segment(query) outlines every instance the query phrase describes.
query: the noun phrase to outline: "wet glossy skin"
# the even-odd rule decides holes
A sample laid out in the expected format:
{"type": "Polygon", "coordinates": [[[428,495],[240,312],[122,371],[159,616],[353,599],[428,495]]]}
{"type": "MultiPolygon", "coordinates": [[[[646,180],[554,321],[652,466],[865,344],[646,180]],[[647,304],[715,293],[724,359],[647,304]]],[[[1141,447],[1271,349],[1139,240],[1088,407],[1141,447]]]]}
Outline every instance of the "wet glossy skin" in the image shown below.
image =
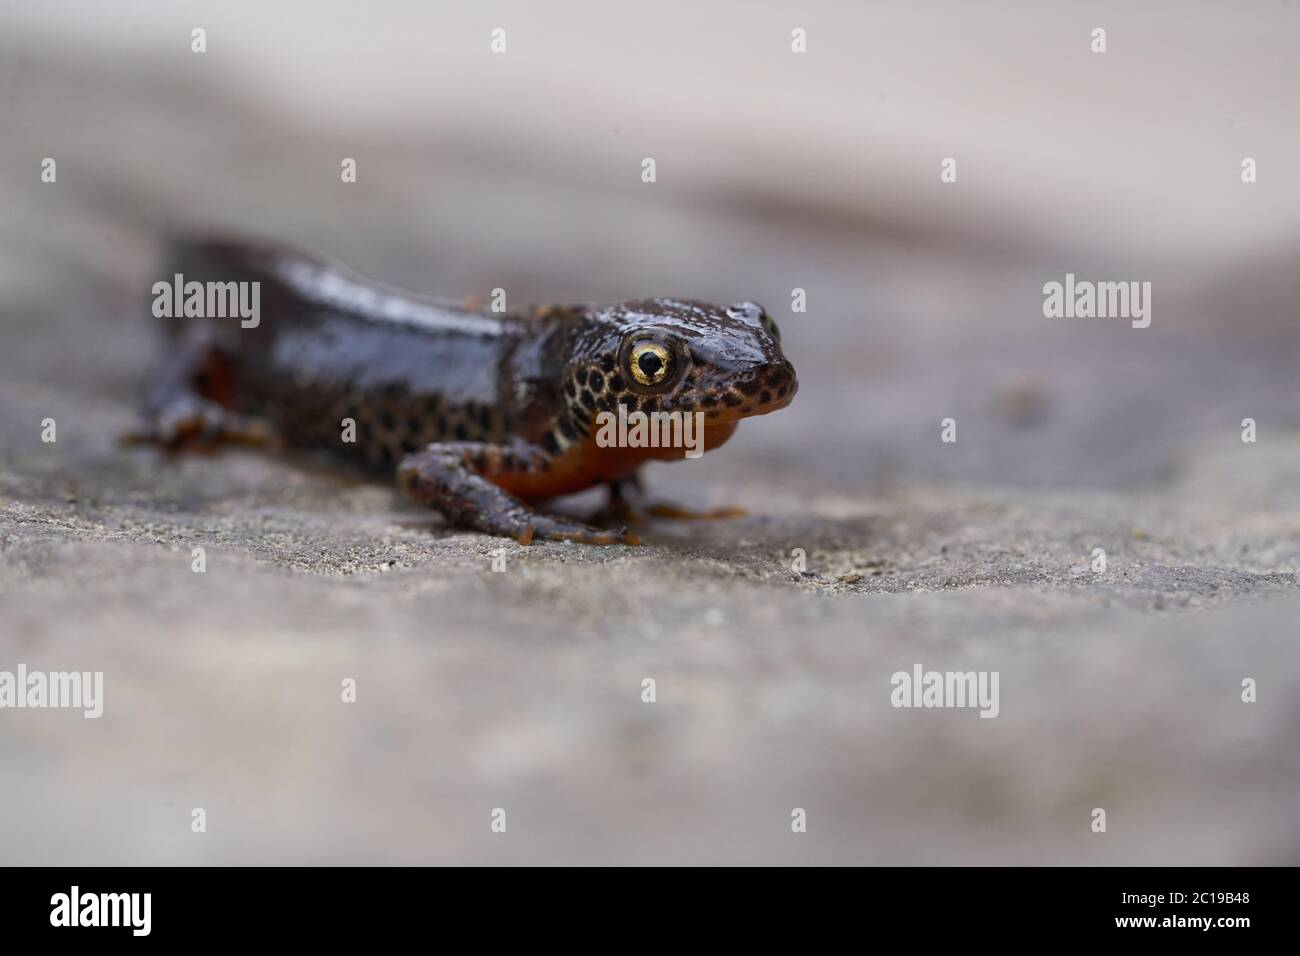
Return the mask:
{"type": "Polygon", "coordinates": [[[146,403],[154,439],[173,447],[195,437],[255,440],[264,430],[290,446],[321,449],[391,474],[396,467],[404,490],[461,524],[530,541],[534,535],[605,543],[630,537],[536,514],[526,504],[603,483],[629,480],[646,459],[682,459],[682,448],[600,448],[595,441],[596,414],[624,405],[628,411],[704,413],[706,451],[727,441],[741,418],[765,414],[788,405],[798,388],[793,368],[782,353],[776,326],[753,302],[721,306],[676,299],[651,299],[606,306],[541,306],[504,314],[485,313],[379,286],[331,265],[274,247],[201,242],[179,247],[166,276],[180,271],[187,281],[260,281],[261,312],[257,328],[241,328],[237,318],[169,319],[172,349],[146,403]],[[344,422],[355,421],[355,442],[345,440],[344,422]]]}
{"type": "MultiPolygon", "coordinates": [[[[706,451],[728,440],[740,418],[763,414],[788,405],[798,387],[793,369],[782,353],[775,325],[758,305],[746,303],[725,308],[684,300],[654,299],[577,310],[561,320],[546,346],[562,366],[558,375],[549,370],[543,375],[549,389],[562,385],[561,406],[552,410],[551,425],[535,439],[557,459],[552,470],[557,479],[538,489],[526,482],[506,485],[528,499],[579,490],[595,483],[626,478],[646,459],[681,459],[682,449],[599,448],[595,443],[593,425],[598,412],[614,412],[621,403],[630,412],[704,413],[706,451]],[[632,350],[646,342],[661,347],[669,358],[663,380],[650,385],[638,381],[630,368],[632,350]]],[[[529,380],[524,369],[516,369],[515,381],[529,380]]]]}

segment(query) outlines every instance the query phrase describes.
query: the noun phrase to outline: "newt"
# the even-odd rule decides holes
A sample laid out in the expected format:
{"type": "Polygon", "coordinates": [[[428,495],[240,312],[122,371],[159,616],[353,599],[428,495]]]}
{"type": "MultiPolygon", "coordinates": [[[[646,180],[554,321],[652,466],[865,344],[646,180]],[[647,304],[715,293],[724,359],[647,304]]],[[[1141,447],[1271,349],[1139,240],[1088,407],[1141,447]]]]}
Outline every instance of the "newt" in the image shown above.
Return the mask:
{"type": "Polygon", "coordinates": [[[480,311],[454,301],[412,294],[360,277],[334,263],[274,245],[222,240],[173,242],[164,285],[196,282],[219,289],[256,288],[256,320],[213,314],[168,318],[164,352],[144,394],[142,429],[130,437],[172,450],[230,443],[322,450],[396,479],[405,494],[439,511],[452,524],[519,541],[564,540],[593,544],[637,543],[629,529],[607,530],[534,509],[539,502],[605,484],[617,509],[646,461],[684,458],[681,447],[610,447],[596,440],[599,412],[702,413],[704,452],[720,447],[733,435],[740,420],[785,408],[798,390],[795,370],[783,354],[778,327],[762,306],[748,301],[722,306],[675,298],[653,298],[606,305],[544,305],[503,312],[480,311]]]}

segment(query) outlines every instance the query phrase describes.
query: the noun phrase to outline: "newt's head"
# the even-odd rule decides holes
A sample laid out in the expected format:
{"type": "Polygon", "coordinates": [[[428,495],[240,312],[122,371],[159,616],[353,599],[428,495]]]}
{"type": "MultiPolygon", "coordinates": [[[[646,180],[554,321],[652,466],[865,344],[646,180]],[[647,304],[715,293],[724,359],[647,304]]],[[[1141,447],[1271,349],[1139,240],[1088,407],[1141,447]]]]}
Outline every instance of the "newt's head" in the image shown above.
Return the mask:
{"type": "Polygon", "coordinates": [[[719,425],[774,411],[789,404],[798,388],[795,370],[782,352],[779,330],[761,306],[750,301],[724,306],[674,299],[650,299],[603,307],[588,314],[574,348],[564,393],[576,416],[626,406],[628,411],[703,413],[707,425],[719,425]]]}

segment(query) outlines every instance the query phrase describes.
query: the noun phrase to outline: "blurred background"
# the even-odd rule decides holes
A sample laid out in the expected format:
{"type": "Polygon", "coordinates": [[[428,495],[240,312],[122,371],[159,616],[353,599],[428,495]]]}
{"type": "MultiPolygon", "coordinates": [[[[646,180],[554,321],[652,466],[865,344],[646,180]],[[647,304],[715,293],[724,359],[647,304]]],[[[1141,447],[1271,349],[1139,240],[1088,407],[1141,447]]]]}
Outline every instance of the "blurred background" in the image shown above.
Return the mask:
{"type": "Polygon", "coordinates": [[[104,669],[106,716],[0,712],[0,862],[323,862],[1296,863],[1296,635],[1300,549],[1300,195],[1296,3],[674,3],[46,2],[0,9],[0,667],[104,669]],[[447,530],[386,488],[247,453],[163,463],[147,451],[118,451],[155,339],[146,304],[168,234],[208,230],[246,232],[334,256],[373,278],[453,298],[507,288],[511,302],[609,301],[659,295],[763,302],[776,318],[802,387],[789,410],[746,424],[718,455],[650,471],[653,488],[690,505],[742,504],[750,518],[705,526],[654,526],[643,549],[512,548],[508,574],[490,573],[491,539],[447,530]],[[888,675],[913,664],[1002,671],[1002,716],[891,710],[888,675]],[[1151,281],[1153,322],[1043,318],[1043,284],[1068,274],[1095,281],[1151,281]],[[1240,703],[1240,679],[1268,674],[1258,704],[1240,703]],[[1118,833],[1088,832],[1095,806],[1108,807],[1118,833]],[[508,836],[488,832],[492,807],[512,813],[508,836]],[[194,545],[213,555],[207,575],[188,571],[194,545]],[[209,809],[209,833],[190,833],[190,808],[209,809]],[[809,833],[789,833],[793,806],[809,810],[809,833]],[[1091,574],[1092,548],[1107,548],[1112,572],[1091,574]],[[939,442],[940,419],[958,419],[958,443],[939,442]],[[357,677],[358,703],[340,704],[338,684],[357,677]],[[808,574],[788,571],[792,548],[809,553],[808,574]],[[659,703],[640,702],[645,676],[659,680],[659,703]],[[58,421],[58,443],[39,442],[44,417],[58,421]],[[1244,417],[1258,421],[1258,443],[1240,442],[1244,417]],[[357,183],[340,182],[344,157],[357,160],[357,183]],[[791,313],[792,289],[806,289],[807,313],[791,313]],[[57,160],[57,183],[41,182],[43,158],[57,160]],[[943,159],[956,159],[957,182],[940,182],[943,159]]]}

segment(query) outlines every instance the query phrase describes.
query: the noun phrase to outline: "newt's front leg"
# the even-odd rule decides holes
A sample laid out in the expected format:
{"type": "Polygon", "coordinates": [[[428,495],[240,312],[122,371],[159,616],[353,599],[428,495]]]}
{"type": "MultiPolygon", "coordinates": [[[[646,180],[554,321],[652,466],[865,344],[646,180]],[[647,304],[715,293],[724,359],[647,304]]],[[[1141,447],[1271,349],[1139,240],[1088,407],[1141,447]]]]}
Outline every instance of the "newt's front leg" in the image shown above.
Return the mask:
{"type": "Polygon", "coordinates": [[[511,537],[526,546],[536,538],[547,540],[568,540],[586,544],[638,544],[639,540],[625,529],[615,531],[598,529],[566,518],[538,513],[520,499],[493,483],[492,479],[510,473],[525,473],[541,467],[546,455],[541,449],[524,444],[500,445],[470,442],[434,443],[404,458],[397,471],[400,486],[409,496],[435,508],[454,524],[491,534],[511,537]]]}

